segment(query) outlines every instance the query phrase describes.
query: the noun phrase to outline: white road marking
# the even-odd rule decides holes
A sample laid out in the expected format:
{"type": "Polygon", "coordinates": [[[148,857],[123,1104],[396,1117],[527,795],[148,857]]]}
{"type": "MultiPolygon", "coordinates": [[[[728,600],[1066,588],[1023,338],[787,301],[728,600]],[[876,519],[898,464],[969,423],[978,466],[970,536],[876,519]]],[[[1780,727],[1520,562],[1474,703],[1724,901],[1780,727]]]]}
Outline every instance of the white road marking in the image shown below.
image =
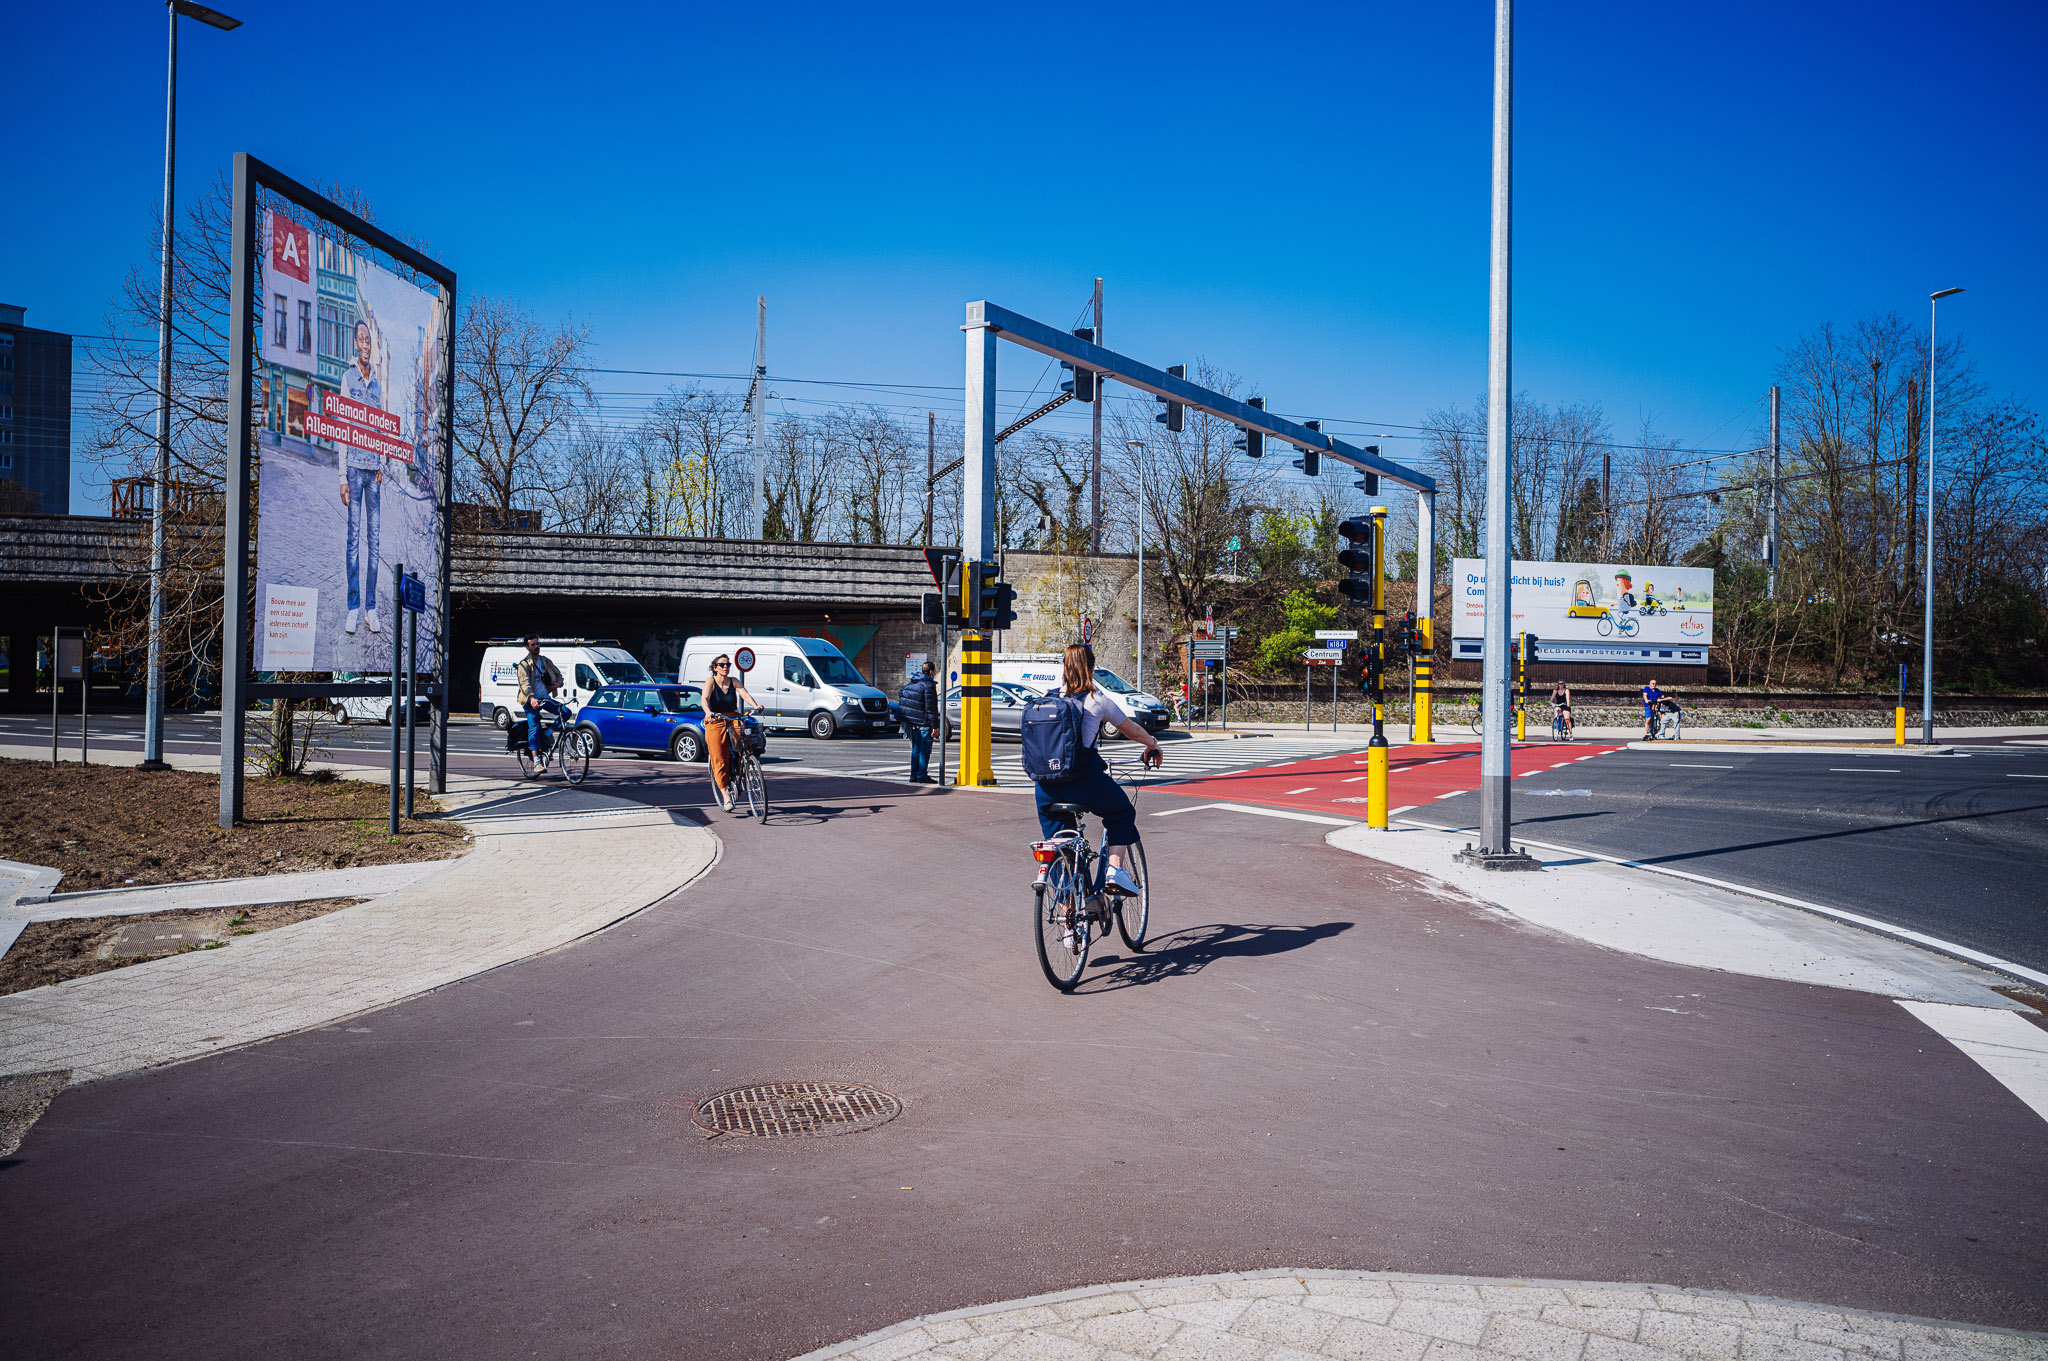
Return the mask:
{"type": "Polygon", "coordinates": [[[1296,794],[1308,792],[1312,792],[1315,786],[1309,786],[1285,792],[1284,796],[1290,796],[1296,794]]]}
{"type": "Polygon", "coordinates": [[[1369,775],[1365,776],[1349,777],[1340,781],[1342,783],[1351,783],[1369,779],[1369,775]]]}
{"type": "Polygon", "coordinates": [[[1830,768],[1830,773],[1901,773],[1898,769],[1890,768],[1830,768]]]}
{"type": "Polygon", "coordinates": [[[1731,770],[1735,768],[1731,765],[1725,765],[1705,763],[1669,763],[1672,768],[1698,768],[1731,770]]]}
{"type": "Polygon", "coordinates": [[[1324,816],[1231,803],[1210,803],[1159,812],[1150,815],[1156,817],[1210,809],[1236,812],[1261,816],[1336,826],[1356,825],[1356,820],[1324,816]]]}
{"type": "Polygon", "coordinates": [[[2008,773],[2007,778],[2038,779],[2048,779],[2048,775],[2030,774],[2008,773]]]}
{"type": "Polygon", "coordinates": [[[1966,1055],[2044,1119],[2048,1121],[2048,1034],[2014,1011],[1899,999],[1898,1003],[1966,1055]]]}
{"type": "Polygon", "coordinates": [[[1412,811],[1415,806],[1404,806],[1390,810],[1389,816],[1412,811]]]}
{"type": "Polygon", "coordinates": [[[1461,791],[1451,791],[1434,797],[1438,800],[1447,799],[1469,791],[1461,791]]]}

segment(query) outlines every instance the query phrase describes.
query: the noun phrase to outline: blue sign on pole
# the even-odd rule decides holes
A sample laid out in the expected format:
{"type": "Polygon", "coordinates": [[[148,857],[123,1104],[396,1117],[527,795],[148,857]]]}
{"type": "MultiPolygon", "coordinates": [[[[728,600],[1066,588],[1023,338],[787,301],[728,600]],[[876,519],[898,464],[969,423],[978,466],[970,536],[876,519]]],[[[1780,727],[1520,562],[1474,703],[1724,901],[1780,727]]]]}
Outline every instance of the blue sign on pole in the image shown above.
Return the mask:
{"type": "Polygon", "coordinates": [[[423,579],[408,572],[403,579],[401,593],[401,603],[404,608],[417,612],[423,612],[426,607],[425,585],[423,579]]]}

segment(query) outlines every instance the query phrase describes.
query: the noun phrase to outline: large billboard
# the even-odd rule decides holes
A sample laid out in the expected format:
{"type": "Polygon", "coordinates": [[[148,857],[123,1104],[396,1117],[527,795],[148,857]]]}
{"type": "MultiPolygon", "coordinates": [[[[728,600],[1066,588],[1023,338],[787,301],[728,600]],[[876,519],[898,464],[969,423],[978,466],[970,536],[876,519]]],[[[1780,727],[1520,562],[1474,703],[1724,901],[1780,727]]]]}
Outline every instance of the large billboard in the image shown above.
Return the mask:
{"type": "Polygon", "coordinates": [[[441,353],[449,325],[438,289],[420,287],[342,244],[324,222],[298,222],[282,211],[265,210],[262,225],[260,339],[263,413],[259,440],[255,669],[260,671],[361,672],[389,669],[401,610],[392,596],[394,563],[425,580],[428,606],[420,622],[424,656],[439,627],[438,458],[441,353]]]}
{"type": "MultiPolygon", "coordinates": [[[[1532,633],[1539,638],[1539,654],[1544,660],[1705,665],[1713,634],[1713,569],[1634,564],[1516,561],[1511,564],[1511,631],[1532,633]]],[[[1466,658],[1481,656],[1487,585],[1483,559],[1454,558],[1451,572],[1453,657],[1466,658]]]]}

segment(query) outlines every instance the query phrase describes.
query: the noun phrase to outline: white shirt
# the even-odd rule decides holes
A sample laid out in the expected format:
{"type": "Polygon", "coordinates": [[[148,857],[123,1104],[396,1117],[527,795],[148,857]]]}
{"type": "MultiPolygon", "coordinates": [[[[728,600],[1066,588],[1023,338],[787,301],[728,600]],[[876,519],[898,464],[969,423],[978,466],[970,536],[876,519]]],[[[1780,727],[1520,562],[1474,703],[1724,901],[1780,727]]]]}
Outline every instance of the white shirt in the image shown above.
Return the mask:
{"type": "Polygon", "coordinates": [[[1080,738],[1083,747],[1094,747],[1098,742],[1101,726],[1105,723],[1116,729],[1125,719],[1124,712],[1099,688],[1094,688],[1081,695],[1071,695],[1067,697],[1079,706],[1082,713],[1080,738]]]}

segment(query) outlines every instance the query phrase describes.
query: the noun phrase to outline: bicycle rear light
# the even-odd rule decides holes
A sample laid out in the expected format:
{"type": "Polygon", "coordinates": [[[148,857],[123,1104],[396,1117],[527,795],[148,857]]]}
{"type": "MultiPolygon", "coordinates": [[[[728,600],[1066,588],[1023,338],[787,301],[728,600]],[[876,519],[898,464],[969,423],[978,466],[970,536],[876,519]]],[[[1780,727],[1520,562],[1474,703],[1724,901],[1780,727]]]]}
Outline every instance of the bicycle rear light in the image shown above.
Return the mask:
{"type": "Polygon", "coordinates": [[[1031,842],[1032,855],[1036,862],[1042,864],[1051,864],[1058,858],[1060,849],[1058,843],[1046,841],[1031,842]]]}

